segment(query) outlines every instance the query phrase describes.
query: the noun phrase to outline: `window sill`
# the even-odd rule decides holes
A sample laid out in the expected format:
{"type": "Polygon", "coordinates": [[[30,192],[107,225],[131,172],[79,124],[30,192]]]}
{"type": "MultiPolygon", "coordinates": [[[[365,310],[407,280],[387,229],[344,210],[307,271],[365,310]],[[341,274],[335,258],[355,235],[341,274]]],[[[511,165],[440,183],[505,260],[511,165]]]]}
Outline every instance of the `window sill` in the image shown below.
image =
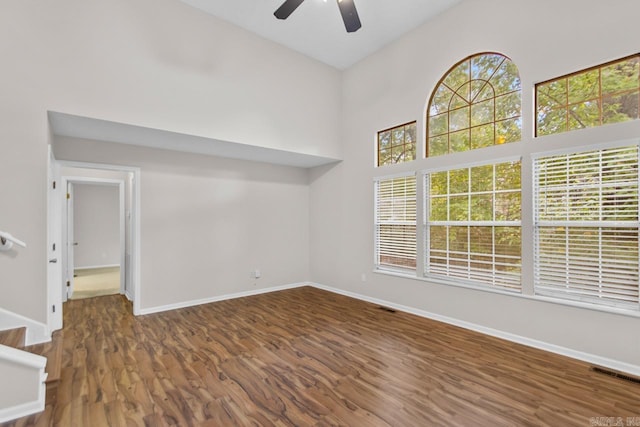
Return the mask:
{"type": "Polygon", "coordinates": [[[473,285],[466,283],[453,280],[440,279],[436,279],[429,277],[423,277],[417,276],[415,272],[394,270],[374,269],[373,273],[425,282],[438,285],[449,286],[477,291],[492,293],[541,302],[557,304],[570,307],[590,310],[631,317],[640,318],[640,311],[636,310],[619,308],[608,306],[602,306],[590,303],[563,299],[537,295],[526,295],[518,292],[473,285]]]}

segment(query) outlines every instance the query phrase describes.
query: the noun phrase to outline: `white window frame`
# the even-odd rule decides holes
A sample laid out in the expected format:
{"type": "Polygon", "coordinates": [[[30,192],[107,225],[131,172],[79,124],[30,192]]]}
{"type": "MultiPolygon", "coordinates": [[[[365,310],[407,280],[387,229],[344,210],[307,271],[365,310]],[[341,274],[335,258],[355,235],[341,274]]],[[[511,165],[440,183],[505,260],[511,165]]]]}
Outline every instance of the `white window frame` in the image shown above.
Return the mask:
{"type": "Polygon", "coordinates": [[[403,267],[380,263],[380,248],[379,227],[382,225],[406,225],[413,226],[415,230],[415,234],[416,244],[414,248],[415,263],[418,259],[417,252],[417,202],[418,198],[417,183],[417,177],[415,172],[398,174],[382,176],[374,178],[374,271],[383,271],[405,274],[411,274],[415,275],[416,268],[403,267]],[[415,205],[413,209],[415,213],[415,217],[413,221],[399,220],[401,221],[383,221],[379,219],[379,188],[380,182],[393,180],[400,178],[413,178],[416,182],[416,192],[414,200],[415,205]]]}
{"type": "MultiPolygon", "coordinates": [[[[523,165],[522,158],[511,156],[470,163],[458,164],[451,166],[434,168],[421,171],[421,179],[423,183],[423,198],[422,202],[423,210],[422,238],[423,246],[423,269],[422,274],[424,278],[449,284],[461,284],[469,287],[494,290],[511,293],[522,293],[522,269],[520,265],[520,273],[517,277],[517,283],[510,286],[497,284],[495,274],[493,274],[490,281],[473,280],[473,270],[468,270],[466,278],[452,272],[452,274],[443,274],[436,272],[431,272],[429,263],[430,255],[430,237],[429,226],[487,226],[498,227],[502,226],[517,227],[521,229],[521,246],[522,244],[522,218],[517,221],[500,221],[496,220],[480,221],[471,220],[463,221],[448,220],[444,221],[429,221],[430,212],[429,208],[430,204],[429,187],[428,177],[434,173],[492,165],[498,165],[503,163],[520,162],[521,175],[523,165]]],[[[491,194],[496,194],[495,183],[491,194]]],[[[521,181],[520,194],[522,199],[522,183],[521,181]]],[[[521,251],[520,263],[522,259],[522,249],[521,251]]]]}
{"type": "MultiPolygon", "coordinates": [[[[637,165],[640,165],[640,143],[636,140],[607,143],[590,146],[580,146],[569,149],[538,153],[532,156],[531,164],[533,177],[532,182],[533,211],[534,275],[534,294],[543,298],[576,303],[603,309],[612,308],[616,310],[635,312],[640,312],[640,297],[633,301],[625,301],[623,297],[617,301],[609,297],[614,286],[601,281],[613,280],[610,273],[602,270],[602,258],[590,260],[594,268],[589,270],[586,266],[581,268],[584,273],[578,274],[575,284],[567,283],[564,287],[560,284],[560,280],[568,280],[566,276],[576,277],[575,268],[570,262],[566,262],[566,267],[558,269],[560,264],[541,257],[541,230],[554,226],[566,229],[592,228],[598,231],[599,239],[603,235],[599,232],[604,228],[616,228],[625,229],[634,228],[640,231],[640,220],[631,221],[581,220],[548,220],[540,219],[538,182],[538,161],[545,158],[609,150],[622,149],[628,147],[636,147],[638,153],[636,157],[637,165]],[[587,282],[582,285],[578,283],[581,279],[580,275],[598,273],[603,272],[599,284],[587,282]],[[600,289],[599,296],[593,292],[596,288],[600,289]],[[561,276],[563,268],[565,276],[561,276]]],[[[620,282],[626,287],[630,286],[631,282],[621,277],[620,282]]],[[[640,263],[640,259],[636,259],[635,270],[636,278],[640,263]]],[[[640,185],[640,175],[636,184],[636,192],[640,185]]],[[[564,243],[569,246],[570,240],[567,236],[564,243]]],[[[636,286],[640,291],[640,283],[636,280],[636,286]]],[[[636,239],[639,234],[636,230],[636,239]]],[[[599,244],[598,249],[603,249],[599,244]]]]}

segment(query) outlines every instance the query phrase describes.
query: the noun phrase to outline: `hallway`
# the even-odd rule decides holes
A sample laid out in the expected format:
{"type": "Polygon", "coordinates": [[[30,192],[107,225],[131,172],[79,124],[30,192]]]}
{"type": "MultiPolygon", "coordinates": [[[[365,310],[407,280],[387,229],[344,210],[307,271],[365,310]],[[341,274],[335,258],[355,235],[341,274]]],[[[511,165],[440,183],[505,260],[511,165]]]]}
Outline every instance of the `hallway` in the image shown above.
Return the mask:
{"type": "Polygon", "coordinates": [[[106,267],[104,268],[80,269],[75,270],[74,279],[74,288],[73,295],[69,298],[74,300],[94,297],[99,296],[112,295],[120,293],[120,267],[106,267]]]}

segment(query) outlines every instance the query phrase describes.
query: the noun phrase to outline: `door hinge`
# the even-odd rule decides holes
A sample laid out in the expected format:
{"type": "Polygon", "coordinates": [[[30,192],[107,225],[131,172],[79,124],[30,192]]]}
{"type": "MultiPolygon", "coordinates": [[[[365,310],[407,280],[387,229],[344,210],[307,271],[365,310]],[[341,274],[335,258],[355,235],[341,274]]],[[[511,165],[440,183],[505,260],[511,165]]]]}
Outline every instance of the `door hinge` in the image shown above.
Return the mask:
{"type": "Polygon", "coordinates": [[[67,197],[66,195],[67,199],[70,199],[71,196],[70,193],[67,193],[67,197]]]}
{"type": "Polygon", "coordinates": [[[52,245],[52,250],[55,251],[56,249],[56,245],[54,242],[52,245]]]}
{"type": "Polygon", "coordinates": [[[52,308],[52,312],[55,313],[55,305],[53,305],[52,308]]]}
{"type": "Polygon", "coordinates": [[[52,187],[55,191],[56,187],[56,181],[53,181],[52,183],[52,187]]]}
{"type": "Polygon", "coordinates": [[[66,284],[67,287],[70,287],[70,281],[67,281],[66,284]]]}

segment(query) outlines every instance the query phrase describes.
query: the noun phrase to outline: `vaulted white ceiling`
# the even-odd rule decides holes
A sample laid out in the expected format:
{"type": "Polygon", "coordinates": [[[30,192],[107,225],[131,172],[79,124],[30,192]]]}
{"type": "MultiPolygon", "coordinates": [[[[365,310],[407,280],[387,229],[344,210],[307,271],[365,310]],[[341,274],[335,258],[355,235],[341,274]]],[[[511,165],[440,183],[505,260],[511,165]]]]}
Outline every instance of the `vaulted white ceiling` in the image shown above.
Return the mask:
{"type": "Polygon", "coordinates": [[[447,9],[463,0],[354,0],[363,27],[355,33],[346,33],[336,0],[307,0],[286,20],[279,20],[274,17],[273,13],[285,0],[179,0],[185,3],[202,10],[210,14],[339,69],[345,69],[371,54],[447,9]]]}

